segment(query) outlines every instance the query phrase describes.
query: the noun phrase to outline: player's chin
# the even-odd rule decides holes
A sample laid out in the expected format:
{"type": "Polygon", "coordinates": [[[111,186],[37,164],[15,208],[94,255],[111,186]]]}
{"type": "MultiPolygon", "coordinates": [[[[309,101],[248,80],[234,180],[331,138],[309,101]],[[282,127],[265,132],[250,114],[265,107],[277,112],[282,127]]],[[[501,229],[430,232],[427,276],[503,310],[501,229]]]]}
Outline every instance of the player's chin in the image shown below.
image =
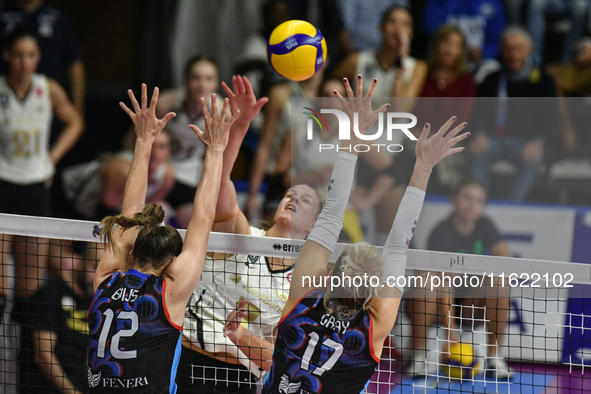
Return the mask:
{"type": "Polygon", "coordinates": [[[292,214],[291,210],[287,209],[283,209],[279,213],[275,215],[275,222],[279,222],[287,225],[291,225],[292,223],[292,214]]]}

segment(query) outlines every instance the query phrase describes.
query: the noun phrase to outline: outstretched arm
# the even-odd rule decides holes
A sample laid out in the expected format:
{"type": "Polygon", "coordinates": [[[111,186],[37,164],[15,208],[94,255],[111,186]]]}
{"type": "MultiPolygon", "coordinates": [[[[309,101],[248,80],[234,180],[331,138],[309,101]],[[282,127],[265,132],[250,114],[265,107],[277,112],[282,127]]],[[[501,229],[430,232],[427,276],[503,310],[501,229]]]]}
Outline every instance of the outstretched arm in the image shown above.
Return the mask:
{"type": "MultiPolygon", "coordinates": [[[[328,261],[334,249],[343,224],[344,212],[348,202],[353,182],[357,157],[357,152],[350,148],[359,141],[352,131],[350,140],[346,141],[341,145],[333,171],[324,207],[317,220],[303,247],[294,270],[291,284],[290,299],[284,309],[284,314],[291,309],[290,302],[295,302],[302,297],[311,289],[311,281],[307,281],[308,287],[303,282],[304,277],[309,278],[326,275],[328,261]]],[[[385,104],[376,111],[371,110],[371,99],[377,85],[377,79],[374,80],[364,99],[363,95],[361,74],[357,82],[357,93],[355,97],[347,78],[344,81],[349,101],[345,100],[337,91],[334,92],[342,104],[350,120],[354,118],[353,114],[358,112],[358,120],[359,132],[363,134],[373,125],[378,118],[380,112],[385,112],[390,104],[385,104]]],[[[353,120],[350,125],[353,129],[353,120]]]]}
{"type": "Polygon", "coordinates": [[[165,300],[171,320],[177,324],[182,325],[186,305],[202,273],[207,247],[208,238],[215,218],[215,212],[221,180],[224,150],[228,142],[230,128],[240,113],[238,110],[229,121],[225,121],[229,100],[225,99],[220,116],[217,111],[216,96],[214,93],[211,98],[212,104],[212,114],[210,115],[203,97],[201,102],[205,123],[205,132],[193,125],[190,126],[207,148],[205,157],[203,174],[195,196],[193,213],[188,226],[181,254],[171,262],[164,274],[167,279],[165,300]]]}
{"type": "Polygon", "coordinates": [[[148,183],[148,169],[152,146],[155,139],[166,125],[176,114],[169,112],[161,119],[157,118],[155,112],[158,101],[159,93],[159,89],[155,86],[153,93],[150,106],[147,105],[147,85],[142,83],[141,92],[141,109],[131,89],[128,92],[134,111],[132,111],[121,101],[120,106],[130,117],[134,125],[134,129],[136,136],[134,155],[129,173],[127,178],[122,205],[122,215],[127,216],[131,216],[137,212],[140,212],[145,204],[145,199],[148,183]]]}
{"type": "MultiPolygon", "coordinates": [[[[242,320],[249,314],[245,308],[248,303],[248,299],[244,299],[235,310],[230,313],[227,318],[224,336],[229,338],[233,343],[237,345],[246,356],[257,365],[267,371],[271,369],[274,344],[264,339],[257,335],[250,333],[246,328],[241,325],[242,320]]],[[[275,328],[275,337],[277,328],[275,328]]]]}
{"type": "MultiPolygon", "coordinates": [[[[174,117],[175,113],[168,113],[161,119],[157,119],[155,112],[159,92],[158,87],[154,88],[150,108],[147,104],[147,86],[142,83],[141,102],[141,108],[132,91],[128,89],[128,94],[131,100],[134,111],[130,110],[124,103],[120,102],[120,106],[130,117],[134,125],[134,129],[137,136],[135,150],[130,170],[127,179],[122,206],[122,215],[130,217],[141,211],[145,203],[148,180],[148,169],[151,150],[154,140],[164,127],[168,121],[174,117]]],[[[101,282],[111,273],[125,270],[128,256],[135,241],[136,234],[135,230],[125,231],[115,228],[112,238],[117,247],[107,249],[97,268],[94,283],[95,291],[101,282]]]]}
{"type": "Polygon", "coordinates": [[[230,177],[234,164],[239,153],[240,147],[249,128],[250,122],[257,116],[261,109],[267,102],[269,98],[263,97],[257,101],[250,83],[246,77],[238,76],[232,76],[233,91],[222,81],[222,86],[229,98],[233,116],[239,110],[240,115],[231,127],[229,141],[223,156],[223,164],[222,177],[216,211],[216,217],[213,227],[213,231],[244,234],[250,234],[250,228],[247,219],[238,207],[235,187],[230,177]]]}
{"type": "Polygon", "coordinates": [[[464,147],[452,148],[458,143],[468,137],[471,133],[465,133],[458,136],[458,133],[466,127],[467,123],[462,123],[445,135],[457,118],[452,116],[440,129],[436,134],[429,139],[430,125],[426,124],[416,144],[416,162],[409,186],[402,200],[384,248],[383,256],[384,260],[382,282],[383,286],[380,291],[378,298],[372,299],[370,310],[374,318],[374,349],[380,353],[384,340],[394,325],[401,299],[403,286],[390,287],[394,279],[404,276],[406,266],[407,250],[420,214],[429,178],[434,166],[445,157],[463,151],[464,147]]]}

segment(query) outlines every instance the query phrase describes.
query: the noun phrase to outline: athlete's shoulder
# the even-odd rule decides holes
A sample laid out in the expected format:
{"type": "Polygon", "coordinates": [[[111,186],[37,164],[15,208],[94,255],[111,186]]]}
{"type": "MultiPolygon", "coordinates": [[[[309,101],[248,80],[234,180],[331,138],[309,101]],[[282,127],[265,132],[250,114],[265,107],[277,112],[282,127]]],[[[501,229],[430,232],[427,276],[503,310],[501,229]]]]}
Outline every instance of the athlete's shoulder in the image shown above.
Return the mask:
{"type": "Polygon", "coordinates": [[[252,226],[250,226],[250,234],[251,236],[262,237],[265,235],[266,231],[266,230],[263,229],[258,227],[252,226]]]}

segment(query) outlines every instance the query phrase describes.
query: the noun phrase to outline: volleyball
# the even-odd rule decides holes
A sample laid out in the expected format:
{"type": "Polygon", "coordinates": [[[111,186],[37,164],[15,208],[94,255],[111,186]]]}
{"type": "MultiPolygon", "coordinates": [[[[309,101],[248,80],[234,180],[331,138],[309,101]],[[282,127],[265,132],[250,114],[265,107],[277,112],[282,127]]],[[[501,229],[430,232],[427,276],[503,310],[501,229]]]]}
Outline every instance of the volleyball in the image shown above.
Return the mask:
{"type": "Polygon", "coordinates": [[[326,42],[321,32],[314,26],[308,22],[300,20],[291,20],[283,23],[275,28],[269,38],[267,45],[267,59],[273,70],[283,77],[295,81],[300,81],[308,79],[321,69],[326,59],[327,49],[326,42]]]}
{"type": "Polygon", "coordinates": [[[461,342],[452,345],[450,348],[450,355],[448,365],[444,366],[444,373],[451,378],[462,379],[473,378],[479,371],[479,360],[476,355],[474,347],[468,343],[461,342]]]}

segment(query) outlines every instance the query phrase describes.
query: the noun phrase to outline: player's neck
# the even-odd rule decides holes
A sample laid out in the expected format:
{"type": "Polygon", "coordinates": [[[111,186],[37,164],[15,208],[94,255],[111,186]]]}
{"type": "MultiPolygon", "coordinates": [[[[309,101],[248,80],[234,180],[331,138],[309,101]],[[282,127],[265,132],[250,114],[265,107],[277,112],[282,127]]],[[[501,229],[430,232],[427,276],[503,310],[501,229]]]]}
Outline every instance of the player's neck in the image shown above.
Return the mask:
{"type": "Polygon", "coordinates": [[[7,81],[9,85],[15,93],[19,99],[24,99],[27,95],[31,87],[32,83],[32,79],[24,77],[20,78],[13,75],[8,75],[7,81]]]}
{"type": "Polygon", "coordinates": [[[455,230],[459,234],[463,236],[467,236],[471,234],[474,230],[476,225],[476,222],[465,220],[462,219],[459,215],[455,214],[452,218],[452,222],[455,230]]]}

